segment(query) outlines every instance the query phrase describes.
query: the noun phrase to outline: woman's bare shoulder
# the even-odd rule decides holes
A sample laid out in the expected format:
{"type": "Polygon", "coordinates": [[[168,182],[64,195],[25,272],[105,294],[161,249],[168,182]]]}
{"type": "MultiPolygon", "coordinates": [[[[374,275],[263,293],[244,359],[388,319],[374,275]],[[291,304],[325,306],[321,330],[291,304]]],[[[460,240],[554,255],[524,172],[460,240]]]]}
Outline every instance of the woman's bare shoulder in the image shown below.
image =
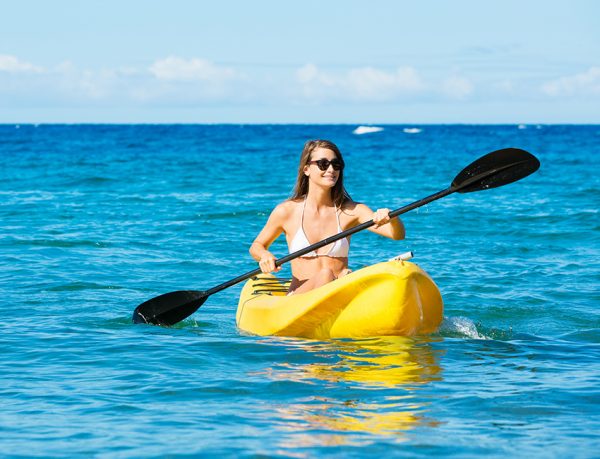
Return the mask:
{"type": "Polygon", "coordinates": [[[342,213],[346,215],[355,221],[360,221],[364,220],[365,216],[370,215],[371,211],[368,206],[362,203],[354,201],[348,200],[344,204],[342,208],[342,213]]]}
{"type": "Polygon", "coordinates": [[[282,218],[288,218],[294,211],[297,207],[299,203],[294,200],[287,200],[278,204],[273,210],[272,215],[282,218]]]}
{"type": "Polygon", "coordinates": [[[364,207],[364,204],[349,199],[344,202],[344,203],[341,208],[342,212],[353,214],[354,213],[362,207],[364,207]]]}

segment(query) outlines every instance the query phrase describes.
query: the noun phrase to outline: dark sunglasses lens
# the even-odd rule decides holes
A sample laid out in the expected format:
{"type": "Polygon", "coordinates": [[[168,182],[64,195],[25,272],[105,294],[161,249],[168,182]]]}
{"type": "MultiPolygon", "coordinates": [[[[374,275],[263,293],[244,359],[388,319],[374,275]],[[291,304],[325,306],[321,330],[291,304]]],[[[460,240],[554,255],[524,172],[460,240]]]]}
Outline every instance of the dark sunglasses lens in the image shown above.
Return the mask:
{"type": "Polygon", "coordinates": [[[339,160],[336,159],[332,161],[331,160],[331,164],[334,170],[338,171],[338,170],[342,169],[342,162],[339,160]]]}
{"type": "Polygon", "coordinates": [[[332,162],[326,159],[321,159],[316,161],[316,163],[318,167],[321,171],[325,171],[329,168],[330,164],[333,168],[333,169],[337,171],[341,169],[342,167],[342,163],[340,160],[336,159],[335,158],[332,162]]]}
{"type": "Polygon", "coordinates": [[[321,160],[317,160],[316,163],[318,167],[321,171],[326,171],[330,164],[329,160],[325,159],[319,159],[321,160]]]}

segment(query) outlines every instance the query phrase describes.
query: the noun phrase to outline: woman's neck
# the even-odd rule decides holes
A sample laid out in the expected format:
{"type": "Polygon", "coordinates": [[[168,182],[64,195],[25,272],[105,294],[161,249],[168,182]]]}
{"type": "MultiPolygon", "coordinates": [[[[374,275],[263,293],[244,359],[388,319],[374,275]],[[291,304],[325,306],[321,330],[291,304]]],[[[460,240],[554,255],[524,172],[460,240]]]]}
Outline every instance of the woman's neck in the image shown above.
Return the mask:
{"type": "Polygon", "coordinates": [[[327,188],[313,187],[309,187],[308,194],[307,192],[306,200],[310,202],[314,206],[318,209],[322,207],[330,207],[334,204],[331,195],[331,189],[327,188]]]}

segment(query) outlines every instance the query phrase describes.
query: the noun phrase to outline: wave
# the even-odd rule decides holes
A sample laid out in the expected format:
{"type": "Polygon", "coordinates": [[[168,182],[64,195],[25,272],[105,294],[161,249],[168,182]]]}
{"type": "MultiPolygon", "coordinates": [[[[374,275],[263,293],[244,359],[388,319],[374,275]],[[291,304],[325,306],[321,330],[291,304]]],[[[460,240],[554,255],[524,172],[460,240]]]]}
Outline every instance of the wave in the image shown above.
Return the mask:
{"type": "Polygon", "coordinates": [[[423,131],[419,128],[404,128],[403,131],[404,133],[411,134],[417,134],[423,131]]]}
{"type": "Polygon", "coordinates": [[[116,285],[110,285],[100,284],[92,282],[71,282],[69,283],[63,284],[45,289],[44,291],[55,292],[70,291],[93,290],[118,290],[124,288],[116,285]]]}
{"type": "Polygon", "coordinates": [[[384,130],[384,128],[375,126],[362,126],[362,125],[357,127],[357,128],[353,130],[353,134],[359,135],[371,133],[380,132],[384,130]]]}
{"type": "Polygon", "coordinates": [[[482,333],[479,332],[475,323],[470,319],[463,317],[445,317],[440,328],[439,333],[443,336],[451,337],[452,336],[465,337],[473,339],[481,339],[486,340],[491,338],[482,333]]]}

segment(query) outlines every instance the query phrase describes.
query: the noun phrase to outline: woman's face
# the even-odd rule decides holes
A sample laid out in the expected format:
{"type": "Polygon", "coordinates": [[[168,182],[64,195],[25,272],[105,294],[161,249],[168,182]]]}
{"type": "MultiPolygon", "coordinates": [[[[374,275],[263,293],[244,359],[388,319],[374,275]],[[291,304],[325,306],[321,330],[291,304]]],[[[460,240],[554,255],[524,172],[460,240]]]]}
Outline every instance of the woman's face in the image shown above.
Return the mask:
{"type": "Polygon", "coordinates": [[[336,153],[329,149],[320,147],[312,152],[309,163],[304,168],[304,173],[309,177],[309,181],[321,186],[332,188],[336,184],[340,174],[340,170],[335,170],[334,166],[335,166],[342,162],[337,158],[336,153]],[[317,161],[321,162],[321,167],[327,166],[323,171],[316,162],[317,161]],[[320,160],[327,160],[325,161],[318,161],[320,160]],[[334,163],[331,165],[332,160],[334,163]],[[327,165],[328,161],[330,164],[327,165]]]}

